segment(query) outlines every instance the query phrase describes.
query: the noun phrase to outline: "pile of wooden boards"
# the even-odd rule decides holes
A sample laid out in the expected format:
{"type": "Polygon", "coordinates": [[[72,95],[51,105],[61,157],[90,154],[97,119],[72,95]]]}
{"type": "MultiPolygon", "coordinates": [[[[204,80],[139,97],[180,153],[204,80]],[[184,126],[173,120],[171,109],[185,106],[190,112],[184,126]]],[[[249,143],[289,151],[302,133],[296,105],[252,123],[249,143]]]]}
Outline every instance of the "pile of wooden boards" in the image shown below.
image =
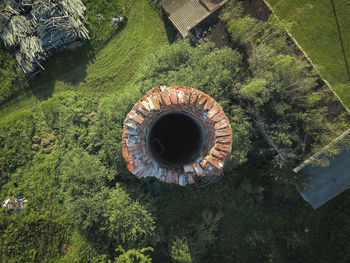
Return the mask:
{"type": "Polygon", "coordinates": [[[0,36],[5,46],[15,50],[15,56],[18,63],[27,76],[32,76],[40,72],[40,69],[44,69],[42,63],[47,60],[54,51],[77,47],[87,39],[89,39],[89,33],[84,24],[84,13],[86,9],[81,0],[10,0],[0,14],[0,36]]]}

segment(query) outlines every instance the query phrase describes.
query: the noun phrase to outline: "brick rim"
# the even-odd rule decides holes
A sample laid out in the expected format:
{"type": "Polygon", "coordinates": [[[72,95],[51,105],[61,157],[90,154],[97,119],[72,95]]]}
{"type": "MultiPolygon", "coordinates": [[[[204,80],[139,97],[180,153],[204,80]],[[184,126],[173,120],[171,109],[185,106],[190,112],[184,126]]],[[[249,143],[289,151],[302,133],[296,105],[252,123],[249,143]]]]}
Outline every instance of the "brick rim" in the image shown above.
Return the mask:
{"type": "Polygon", "coordinates": [[[190,87],[178,86],[157,86],[146,93],[134,106],[125,119],[124,124],[122,140],[123,146],[123,156],[130,172],[140,178],[147,177],[154,177],[164,182],[177,184],[183,186],[189,184],[193,184],[196,176],[208,176],[221,174],[226,161],[230,155],[232,147],[232,132],[229,120],[219,104],[211,97],[203,92],[190,87]],[[153,159],[146,144],[147,132],[152,122],[164,114],[176,111],[184,111],[194,116],[202,123],[205,130],[208,135],[207,150],[202,153],[194,162],[184,165],[182,169],[177,171],[168,169],[164,167],[153,159]]]}

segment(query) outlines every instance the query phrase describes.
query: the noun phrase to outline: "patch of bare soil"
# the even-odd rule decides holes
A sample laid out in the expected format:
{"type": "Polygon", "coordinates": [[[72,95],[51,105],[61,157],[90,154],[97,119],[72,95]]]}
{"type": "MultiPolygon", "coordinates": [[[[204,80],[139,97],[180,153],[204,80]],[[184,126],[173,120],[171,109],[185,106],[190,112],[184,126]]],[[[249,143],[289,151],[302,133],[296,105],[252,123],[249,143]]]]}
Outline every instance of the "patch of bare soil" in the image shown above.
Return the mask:
{"type": "Polygon", "coordinates": [[[271,12],[262,0],[243,0],[244,15],[249,15],[257,19],[264,20],[262,21],[267,21],[271,13],[271,12]]]}
{"type": "Polygon", "coordinates": [[[217,48],[221,48],[229,46],[229,37],[224,24],[222,21],[219,21],[216,25],[212,27],[205,38],[206,40],[210,40],[211,41],[215,44],[217,48]]]}

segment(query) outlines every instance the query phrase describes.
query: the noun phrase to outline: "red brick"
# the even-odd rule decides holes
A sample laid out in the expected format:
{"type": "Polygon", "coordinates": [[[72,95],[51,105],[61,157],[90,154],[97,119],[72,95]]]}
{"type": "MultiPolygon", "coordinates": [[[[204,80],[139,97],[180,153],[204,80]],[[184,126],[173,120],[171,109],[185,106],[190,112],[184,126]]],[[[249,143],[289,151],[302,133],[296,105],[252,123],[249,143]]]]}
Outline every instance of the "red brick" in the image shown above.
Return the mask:
{"type": "Polygon", "coordinates": [[[224,137],[220,137],[216,138],[215,143],[224,144],[231,144],[232,142],[232,137],[230,136],[226,136],[224,137]]]}
{"type": "Polygon", "coordinates": [[[161,99],[159,95],[159,94],[154,93],[150,98],[152,101],[156,111],[159,111],[160,109],[160,105],[161,99]]]}
{"type": "Polygon", "coordinates": [[[194,92],[191,92],[190,101],[191,104],[195,104],[197,101],[199,94],[200,93],[196,91],[192,91],[194,92]]]}
{"type": "Polygon", "coordinates": [[[128,147],[123,147],[122,153],[124,158],[127,163],[129,163],[133,160],[132,159],[129,152],[128,147]]]}
{"type": "Polygon", "coordinates": [[[188,176],[187,174],[188,178],[188,184],[193,184],[194,182],[193,176],[189,174],[188,176]]]}
{"type": "Polygon", "coordinates": [[[221,111],[221,107],[217,104],[214,104],[214,105],[207,114],[207,118],[210,119],[211,119],[217,114],[221,111]]]}
{"type": "Polygon", "coordinates": [[[142,124],[144,122],[144,118],[142,117],[134,111],[131,111],[128,116],[129,120],[132,120],[139,124],[142,124]]]}
{"type": "Polygon", "coordinates": [[[229,126],[229,120],[226,118],[223,119],[215,124],[215,126],[214,126],[216,130],[226,128],[230,127],[229,126]]]}
{"type": "Polygon", "coordinates": [[[141,104],[138,103],[134,109],[136,111],[144,116],[146,116],[149,112],[149,110],[145,109],[145,107],[141,104]]]}
{"type": "MultiPolygon", "coordinates": [[[[216,103],[214,99],[201,91],[189,87],[177,86],[168,87],[162,86],[153,89],[149,91],[136,103],[124,122],[122,141],[122,151],[124,159],[128,164],[128,168],[132,173],[138,177],[145,177],[150,176],[155,177],[162,181],[178,184],[183,186],[194,183],[194,174],[201,176],[209,176],[213,174],[220,174],[225,161],[230,155],[233,138],[229,122],[220,105],[216,103]],[[201,163],[188,164],[183,166],[184,172],[179,173],[159,167],[157,162],[150,155],[146,153],[144,136],[147,132],[148,125],[161,114],[175,110],[182,110],[191,113],[202,121],[205,129],[211,134],[208,138],[215,138],[215,145],[201,163]],[[216,130],[212,131],[213,127],[216,130]]],[[[200,156],[201,159],[205,156],[200,156]]]]}
{"type": "Polygon", "coordinates": [[[204,106],[204,110],[208,110],[208,111],[212,108],[214,104],[214,100],[211,98],[209,96],[204,106]]]}
{"type": "MultiPolygon", "coordinates": [[[[203,163],[202,165],[207,167],[207,162],[209,162],[213,167],[217,169],[222,170],[222,169],[224,165],[224,161],[222,161],[218,159],[211,155],[210,155],[205,159],[206,160],[201,163],[203,163]]],[[[213,172],[214,172],[214,170],[210,171],[213,172]]],[[[210,168],[209,170],[211,170],[210,168]]]]}
{"type": "Polygon", "coordinates": [[[184,95],[183,104],[188,104],[190,101],[191,92],[187,89],[184,90],[184,95]]]}
{"type": "Polygon", "coordinates": [[[198,99],[197,102],[197,106],[199,107],[203,107],[204,104],[208,98],[208,96],[204,94],[201,94],[198,99]]]}
{"type": "Polygon", "coordinates": [[[162,98],[163,100],[165,105],[169,105],[171,104],[170,95],[168,91],[166,90],[162,92],[162,98]]]}
{"type": "Polygon", "coordinates": [[[171,183],[172,181],[172,175],[173,177],[172,171],[168,170],[167,171],[167,175],[165,181],[167,183],[171,183]]]}
{"type": "Polygon", "coordinates": [[[133,164],[132,162],[128,164],[127,167],[130,172],[132,172],[135,168],[134,162],[133,164]]]}
{"type": "Polygon", "coordinates": [[[229,155],[229,153],[221,151],[219,151],[214,148],[212,148],[211,152],[210,150],[210,155],[212,155],[218,159],[224,161],[226,160],[229,155]]]}
{"type": "Polygon", "coordinates": [[[217,122],[225,118],[226,118],[226,116],[224,112],[222,111],[221,111],[215,115],[211,120],[211,121],[216,122],[217,122]]]}
{"type": "MultiPolygon", "coordinates": [[[[223,152],[231,153],[231,144],[225,145],[227,144],[217,144],[219,143],[215,144],[214,148],[220,151],[225,151],[223,152]]],[[[221,137],[224,138],[226,137],[221,137]]]]}
{"type": "Polygon", "coordinates": [[[180,90],[178,90],[177,95],[177,100],[178,104],[183,104],[184,102],[185,95],[184,91],[180,90]]]}
{"type": "Polygon", "coordinates": [[[194,169],[196,174],[199,176],[203,176],[204,175],[204,171],[202,167],[201,168],[200,164],[194,163],[193,166],[194,169]]]}
{"type": "Polygon", "coordinates": [[[188,164],[183,166],[184,170],[185,173],[192,172],[194,172],[193,166],[192,162],[191,164],[188,164]]]}
{"type": "Polygon", "coordinates": [[[178,102],[177,95],[177,91],[175,89],[171,89],[170,92],[170,99],[172,103],[173,104],[177,104],[178,102]]]}
{"type": "Polygon", "coordinates": [[[161,92],[160,86],[157,86],[152,89],[155,93],[156,93],[160,95],[162,91],[161,92]]]}
{"type": "Polygon", "coordinates": [[[215,136],[226,136],[232,133],[231,129],[229,128],[225,128],[227,129],[216,130],[215,132],[215,136]]]}
{"type": "Polygon", "coordinates": [[[179,182],[179,174],[176,172],[175,171],[172,179],[172,181],[173,183],[178,184],[179,182]]]}

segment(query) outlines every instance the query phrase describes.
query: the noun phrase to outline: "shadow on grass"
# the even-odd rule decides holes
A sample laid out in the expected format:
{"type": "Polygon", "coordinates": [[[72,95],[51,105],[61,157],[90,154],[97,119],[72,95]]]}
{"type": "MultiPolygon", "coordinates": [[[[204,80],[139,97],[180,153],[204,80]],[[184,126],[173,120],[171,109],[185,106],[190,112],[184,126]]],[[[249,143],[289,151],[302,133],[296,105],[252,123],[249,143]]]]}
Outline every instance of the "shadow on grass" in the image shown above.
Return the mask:
{"type": "Polygon", "coordinates": [[[162,13],[162,21],[163,21],[167,36],[169,43],[173,43],[175,40],[177,32],[176,31],[174,27],[168,18],[165,12],[163,10],[162,13]]]}
{"type": "Polygon", "coordinates": [[[56,81],[61,81],[69,86],[77,86],[83,82],[85,82],[87,75],[87,71],[88,65],[94,62],[96,53],[106,47],[106,45],[126,26],[126,21],[118,27],[115,32],[108,37],[103,43],[96,48],[90,41],[86,41],[84,45],[75,50],[67,50],[55,53],[44,66],[46,70],[39,74],[38,78],[31,81],[29,90],[33,93],[36,98],[41,101],[50,98],[54,91],[56,81]]]}
{"type": "Polygon", "coordinates": [[[86,71],[88,66],[94,59],[94,55],[92,47],[89,41],[82,46],[74,50],[67,50],[60,52],[55,53],[52,57],[49,58],[48,62],[44,64],[45,71],[41,72],[38,77],[30,81],[30,86],[28,90],[32,92],[35,97],[40,101],[45,100],[52,96],[54,89],[56,81],[62,81],[66,84],[71,86],[75,86],[80,84],[86,77],[86,71]]]}

